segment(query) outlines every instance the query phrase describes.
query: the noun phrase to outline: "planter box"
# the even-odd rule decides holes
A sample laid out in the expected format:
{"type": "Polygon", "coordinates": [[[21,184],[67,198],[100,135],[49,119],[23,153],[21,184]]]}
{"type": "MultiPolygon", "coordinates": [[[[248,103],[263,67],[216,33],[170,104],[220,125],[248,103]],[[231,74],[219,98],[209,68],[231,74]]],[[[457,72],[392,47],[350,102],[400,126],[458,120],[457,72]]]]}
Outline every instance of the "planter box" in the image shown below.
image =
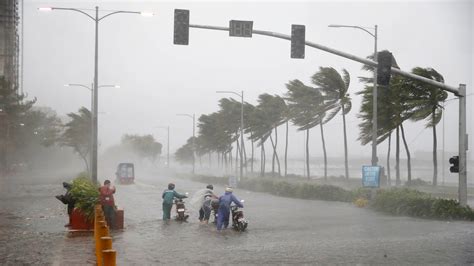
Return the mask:
{"type": "Polygon", "coordinates": [[[115,228],[113,229],[124,229],[124,210],[122,209],[117,209],[115,213],[116,214],[115,219],[115,228]]]}
{"type": "Polygon", "coordinates": [[[94,226],[93,220],[89,221],[87,219],[85,216],[79,209],[75,208],[72,213],[70,217],[70,229],[73,230],[93,230],[94,226]]]}

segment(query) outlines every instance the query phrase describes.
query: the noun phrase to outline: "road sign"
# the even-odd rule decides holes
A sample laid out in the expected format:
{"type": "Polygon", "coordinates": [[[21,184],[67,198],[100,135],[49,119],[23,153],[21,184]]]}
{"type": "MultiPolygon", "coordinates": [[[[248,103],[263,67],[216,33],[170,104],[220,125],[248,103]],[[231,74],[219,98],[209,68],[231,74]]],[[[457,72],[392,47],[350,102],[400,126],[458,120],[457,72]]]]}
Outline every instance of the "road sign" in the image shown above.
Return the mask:
{"type": "Polygon", "coordinates": [[[362,166],[362,181],[363,187],[373,187],[377,188],[380,187],[380,177],[381,167],[379,166],[362,166]]]}
{"type": "Polygon", "coordinates": [[[230,20],[229,27],[229,36],[238,37],[252,37],[253,23],[253,21],[230,20]]]}

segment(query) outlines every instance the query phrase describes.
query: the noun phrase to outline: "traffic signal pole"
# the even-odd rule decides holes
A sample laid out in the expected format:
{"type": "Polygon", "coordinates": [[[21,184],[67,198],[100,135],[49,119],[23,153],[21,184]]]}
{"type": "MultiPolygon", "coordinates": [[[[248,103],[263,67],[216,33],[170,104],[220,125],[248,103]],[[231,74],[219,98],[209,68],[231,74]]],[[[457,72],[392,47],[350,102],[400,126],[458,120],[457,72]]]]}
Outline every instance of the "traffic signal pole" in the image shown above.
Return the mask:
{"type": "MultiPolygon", "coordinates": [[[[466,121],[466,88],[465,84],[460,84],[459,87],[455,87],[420,76],[392,67],[391,69],[391,73],[400,75],[412,79],[420,81],[427,84],[435,86],[441,89],[452,93],[459,97],[459,182],[458,195],[460,204],[464,206],[467,205],[467,169],[466,152],[467,148],[466,121]]],[[[359,57],[325,46],[305,40],[305,45],[314,48],[325,51],[368,66],[377,67],[378,63],[374,61],[359,57]]],[[[279,33],[267,31],[257,30],[252,29],[252,33],[291,41],[291,36],[279,33]]],[[[203,25],[189,24],[190,28],[225,31],[230,31],[229,27],[223,27],[203,25]]]]}
{"type": "Polygon", "coordinates": [[[462,83],[459,88],[460,95],[459,98],[459,174],[459,184],[458,191],[459,201],[463,206],[467,205],[467,165],[466,154],[467,146],[466,123],[466,86],[462,83]]]}

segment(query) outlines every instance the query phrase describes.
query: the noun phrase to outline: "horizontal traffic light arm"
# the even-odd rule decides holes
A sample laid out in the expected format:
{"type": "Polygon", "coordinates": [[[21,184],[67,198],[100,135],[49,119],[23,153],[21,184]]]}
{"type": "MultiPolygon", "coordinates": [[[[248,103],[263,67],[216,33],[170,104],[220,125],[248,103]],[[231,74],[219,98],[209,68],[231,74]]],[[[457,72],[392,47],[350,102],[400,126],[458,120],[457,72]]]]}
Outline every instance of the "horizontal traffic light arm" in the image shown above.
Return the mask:
{"type": "MultiPolygon", "coordinates": [[[[439,82],[430,79],[397,69],[392,67],[391,72],[402,76],[420,81],[440,88],[446,91],[453,93],[457,96],[464,97],[465,93],[457,87],[455,87],[439,82]]],[[[377,62],[363,58],[340,51],[336,50],[332,48],[308,41],[305,41],[306,46],[312,47],[321,50],[346,58],[350,60],[358,62],[368,66],[377,67],[377,62]]],[[[254,34],[262,35],[291,41],[291,36],[275,32],[256,30],[255,29],[251,31],[254,34]]],[[[203,25],[191,24],[190,23],[189,28],[194,28],[225,31],[229,32],[229,27],[224,27],[203,25]]]]}

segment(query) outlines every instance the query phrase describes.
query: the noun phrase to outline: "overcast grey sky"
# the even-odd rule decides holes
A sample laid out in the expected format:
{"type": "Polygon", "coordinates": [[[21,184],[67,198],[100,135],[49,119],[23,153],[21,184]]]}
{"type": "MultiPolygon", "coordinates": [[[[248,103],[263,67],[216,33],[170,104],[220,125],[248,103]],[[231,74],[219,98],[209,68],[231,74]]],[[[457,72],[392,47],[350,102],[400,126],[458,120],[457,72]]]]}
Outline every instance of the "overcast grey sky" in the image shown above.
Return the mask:
{"type": "MultiPolygon", "coordinates": [[[[218,90],[245,90],[245,101],[255,104],[259,94],[268,93],[281,95],[286,92],[285,83],[295,78],[306,82],[322,66],[348,70],[352,78],[349,92],[353,100],[353,108],[348,117],[349,155],[370,157],[370,145],[363,146],[357,141],[359,120],[356,116],[362,99],[354,94],[363,88],[356,77],[368,75],[358,63],[307,47],[305,60],[290,59],[290,45],[289,41],[254,35],[252,39],[232,38],[225,32],[190,29],[190,46],[173,46],[173,12],[175,8],[190,9],[190,23],[220,26],[227,26],[231,19],[254,20],[254,29],[273,31],[290,35],[291,24],[305,24],[307,40],[363,57],[373,52],[373,38],[366,33],[355,29],[328,28],[329,23],[379,27],[379,50],[387,49],[393,53],[402,69],[408,71],[417,66],[434,68],[444,76],[446,83],[455,86],[465,82],[468,94],[473,93],[473,18],[474,6],[471,1],[266,1],[257,2],[219,1],[212,2],[194,1],[146,1],[43,1],[25,0],[25,53],[24,88],[30,97],[37,96],[39,105],[50,106],[62,115],[90,105],[90,94],[86,89],[62,87],[66,83],[91,83],[93,79],[94,37],[94,23],[79,13],[65,11],[39,12],[37,8],[43,6],[71,7],[93,9],[96,4],[106,10],[153,11],[154,17],[125,14],[111,16],[100,23],[99,84],[121,84],[121,89],[105,88],[100,91],[99,111],[104,113],[99,116],[99,136],[103,147],[117,143],[124,133],[152,134],[165,144],[166,132],[156,126],[171,126],[171,151],[179,148],[192,133],[191,120],[185,117],[177,117],[176,113],[208,114],[217,110],[218,101],[223,95],[214,93],[218,90]]],[[[412,152],[419,150],[430,151],[432,147],[432,131],[424,128],[425,122],[407,123],[405,131],[412,152]]],[[[339,115],[326,126],[328,156],[343,156],[342,119],[339,115]]],[[[446,150],[455,153],[457,146],[458,105],[456,99],[446,106],[446,150]]],[[[290,156],[303,156],[303,134],[292,127],[290,137],[290,156]]],[[[312,156],[322,156],[319,130],[312,130],[310,143],[312,156]]],[[[474,147],[472,104],[473,96],[468,98],[468,132],[471,136],[470,154],[474,147]]],[[[438,148],[442,148],[442,122],[438,127],[438,148]]],[[[386,153],[386,143],[379,145],[379,153],[386,153]]]]}

